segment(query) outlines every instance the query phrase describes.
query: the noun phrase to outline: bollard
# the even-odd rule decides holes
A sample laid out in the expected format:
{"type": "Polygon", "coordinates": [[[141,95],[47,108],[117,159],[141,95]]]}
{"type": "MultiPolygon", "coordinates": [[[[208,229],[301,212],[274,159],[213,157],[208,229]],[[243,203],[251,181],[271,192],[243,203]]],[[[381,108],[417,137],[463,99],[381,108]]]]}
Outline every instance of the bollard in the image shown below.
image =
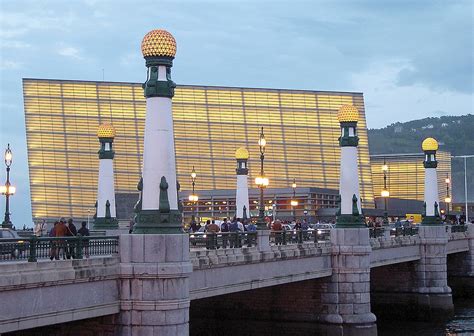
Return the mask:
{"type": "Polygon", "coordinates": [[[36,254],[36,250],[37,238],[34,234],[30,240],[29,238],[30,250],[29,248],[29,253],[28,262],[35,262],[37,261],[36,254]]]}
{"type": "Polygon", "coordinates": [[[83,259],[83,237],[82,235],[78,235],[77,237],[76,254],[76,259],[83,259]]]}

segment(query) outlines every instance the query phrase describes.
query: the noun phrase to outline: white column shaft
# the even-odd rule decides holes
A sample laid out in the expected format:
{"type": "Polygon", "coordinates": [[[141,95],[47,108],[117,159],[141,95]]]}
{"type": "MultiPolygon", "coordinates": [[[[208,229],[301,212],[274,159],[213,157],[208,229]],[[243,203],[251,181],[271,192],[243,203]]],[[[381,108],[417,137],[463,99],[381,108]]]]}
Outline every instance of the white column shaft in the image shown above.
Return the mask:
{"type": "Polygon", "coordinates": [[[435,216],[434,204],[435,202],[439,203],[438,185],[437,174],[436,168],[425,168],[425,191],[426,213],[427,216],[435,216]]]}
{"type": "Polygon", "coordinates": [[[97,202],[98,200],[97,209],[97,218],[104,218],[106,213],[106,205],[107,199],[110,203],[110,209],[111,217],[116,218],[115,196],[113,159],[99,159],[99,172],[98,185],[97,202]]]}
{"type": "Polygon", "coordinates": [[[359,213],[361,213],[361,207],[359,187],[358,164],[358,156],[357,147],[345,146],[341,148],[341,156],[340,179],[341,208],[341,214],[352,214],[352,198],[355,193],[358,200],[358,205],[359,213]]]}
{"type": "Polygon", "coordinates": [[[176,179],[176,171],[173,122],[172,115],[172,102],[171,98],[163,97],[152,97],[147,99],[143,161],[143,183],[142,210],[152,210],[159,209],[159,202],[160,186],[161,177],[164,176],[168,184],[168,197],[171,210],[178,210],[176,179]]]}
{"type": "Polygon", "coordinates": [[[245,206],[247,210],[247,216],[250,217],[249,211],[249,207],[248,184],[248,176],[246,175],[237,175],[237,179],[236,200],[236,215],[239,219],[243,217],[243,207],[245,206]]]}

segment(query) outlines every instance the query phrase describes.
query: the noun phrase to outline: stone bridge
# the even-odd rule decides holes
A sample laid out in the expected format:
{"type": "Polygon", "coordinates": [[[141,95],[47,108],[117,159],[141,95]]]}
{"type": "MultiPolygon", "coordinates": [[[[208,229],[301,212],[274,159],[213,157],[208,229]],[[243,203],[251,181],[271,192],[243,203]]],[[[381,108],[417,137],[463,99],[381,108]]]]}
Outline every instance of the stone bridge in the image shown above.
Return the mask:
{"type": "Polygon", "coordinates": [[[276,312],[286,320],[330,323],[364,334],[376,334],[374,312],[382,312],[385,304],[406,304],[415,305],[425,319],[434,319],[452,310],[451,291],[447,284],[448,272],[454,282],[472,286],[474,277],[474,225],[468,225],[466,232],[451,232],[443,227],[425,227],[418,235],[410,236],[369,238],[368,229],[333,229],[330,241],[307,242],[273,246],[259,236],[257,246],[221,249],[189,248],[188,235],[120,235],[120,254],[79,260],[0,263],[0,333],[41,327],[103,316],[108,317],[93,325],[104,333],[130,335],[187,335],[189,331],[189,312],[191,306],[191,321],[204,319],[201,312],[205,309],[207,319],[221,309],[230,315],[238,307],[245,312],[240,317],[259,316],[263,319],[272,320],[276,312]],[[293,300],[288,300],[283,293],[289,290],[290,285],[293,300]]]}

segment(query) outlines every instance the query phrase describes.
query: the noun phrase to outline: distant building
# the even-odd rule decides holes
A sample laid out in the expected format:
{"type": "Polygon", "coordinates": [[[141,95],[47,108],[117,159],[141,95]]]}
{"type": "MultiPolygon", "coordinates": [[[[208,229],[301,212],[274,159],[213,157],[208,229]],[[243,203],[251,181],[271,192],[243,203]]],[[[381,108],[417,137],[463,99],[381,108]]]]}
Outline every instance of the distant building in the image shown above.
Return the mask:
{"type": "MultiPolygon", "coordinates": [[[[263,125],[268,145],[265,154],[265,172],[270,181],[269,188],[289,188],[294,178],[300,187],[338,190],[340,150],[338,143],[340,128],[336,117],[339,107],[344,104],[353,104],[359,111],[358,135],[360,139],[358,150],[361,200],[364,207],[374,207],[374,202],[363,94],[358,93],[178,85],[173,101],[173,112],[177,175],[182,191],[191,190],[191,170],[194,165],[197,174],[196,191],[200,196],[207,191],[227,190],[227,197],[232,197],[236,187],[234,154],[237,147],[245,146],[249,151],[249,187],[255,187],[253,182],[259,173],[258,133],[263,125]]],[[[129,83],[34,79],[23,79],[23,86],[33,218],[56,219],[61,216],[82,219],[93,215],[97,189],[98,166],[96,130],[100,123],[107,121],[113,123],[117,133],[114,141],[115,193],[135,193],[141,173],[145,108],[145,101],[141,84],[129,83]]],[[[272,199],[274,195],[265,192],[266,201],[272,199]]]]}
{"type": "MultiPolygon", "coordinates": [[[[424,201],[424,177],[425,171],[423,166],[424,154],[422,153],[402,154],[379,154],[370,156],[371,161],[372,175],[374,190],[374,194],[376,198],[380,197],[384,184],[382,167],[385,158],[388,168],[387,183],[387,187],[390,193],[390,198],[424,201]]],[[[438,183],[439,197],[440,201],[444,200],[446,196],[446,184],[445,180],[447,176],[451,181],[451,153],[444,151],[438,151],[437,155],[438,165],[437,171],[438,175],[438,183]]],[[[450,184],[451,194],[452,198],[452,189],[450,184]]]]}

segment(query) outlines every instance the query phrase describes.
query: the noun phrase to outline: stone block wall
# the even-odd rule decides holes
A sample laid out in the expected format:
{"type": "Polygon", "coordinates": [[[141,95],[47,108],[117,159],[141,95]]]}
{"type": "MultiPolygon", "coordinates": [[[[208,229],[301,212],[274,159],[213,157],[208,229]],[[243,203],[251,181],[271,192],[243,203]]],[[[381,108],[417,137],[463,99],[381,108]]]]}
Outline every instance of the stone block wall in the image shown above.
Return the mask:
{"type": "Polygon", "coordinates": [[[209,319],[215,319],[244,320],[248,319],[278,321],[310,321],[315,322],[319,320],[318,316],[322,311],[322,304],[321,296],[326,290],[328,285],[324,278],[319,279],[309,280],[286,284],[245,291],[224,295],[204,299],[194,300],[191,303],[191,317],[198,319],[206,318],[209,319]]]}
{"type": "Polygon", "coordinates": [[[87,319],[71,322],[53,325],[3,334],[5,336],[36,336],[40,335],[55,336],[113,336],[118,335],[117,324],[119,314],[87,319]]]}
{"type": "Polygon", "coordinates": [[[169,234],[165,235],[153,234],[142,235],[135,234],[133,235],[122,235],[120,239],[120,255],[121,259],[120,272],[121,284],[120,288],[121,310],[120,317],[118,322],[121,326],[120,335],[128,336],[139,335],[188,335],[189,311],[190,300],[189,295],[189,275],[192,271],[192,265],[189,260],[189,236],[184,234],[169,234]]]}

